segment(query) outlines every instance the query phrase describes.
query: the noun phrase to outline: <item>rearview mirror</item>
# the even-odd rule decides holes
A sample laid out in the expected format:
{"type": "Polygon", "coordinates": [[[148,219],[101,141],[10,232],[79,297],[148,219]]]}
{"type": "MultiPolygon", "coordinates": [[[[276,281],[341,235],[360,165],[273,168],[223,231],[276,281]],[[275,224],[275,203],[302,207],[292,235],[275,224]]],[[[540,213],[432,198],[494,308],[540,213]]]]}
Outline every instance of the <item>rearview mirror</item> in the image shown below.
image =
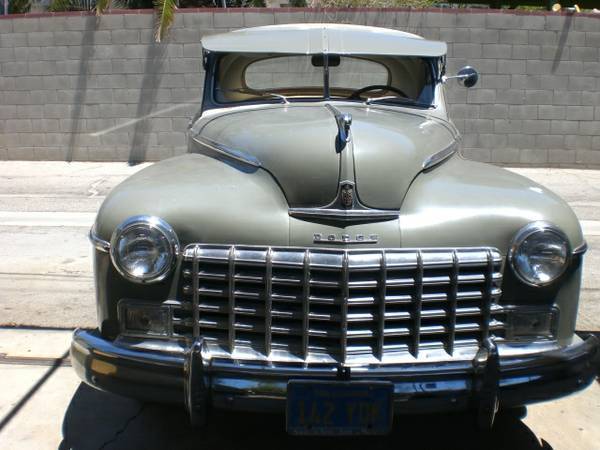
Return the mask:
{"type": "Polygon", "coordinates": [[[456,79],[460,85],[466,88],[470,88],[474,86],[478,81],[479,75],[477,71],[473,67],[469,66],[465,66],[458,71],[457,75],[444,77],[444,82],[450,79],[456,79]]]}

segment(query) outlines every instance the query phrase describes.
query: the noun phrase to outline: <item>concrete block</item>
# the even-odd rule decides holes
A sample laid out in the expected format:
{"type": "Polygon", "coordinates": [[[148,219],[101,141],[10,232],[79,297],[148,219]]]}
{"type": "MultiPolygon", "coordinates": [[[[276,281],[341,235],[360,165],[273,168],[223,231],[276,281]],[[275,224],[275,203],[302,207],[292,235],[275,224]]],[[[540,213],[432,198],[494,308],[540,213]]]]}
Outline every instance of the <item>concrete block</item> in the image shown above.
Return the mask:
{"type": "Polygon", "coordinates": [[[489,134],[493,133],[493,127],[494,125],[493,120],[485,119],[475,119],[471,120],[465,120],[465,133],[473,133],[480,134],[482,133],[489,134]]]}
{"type": "Polygon", "coordinates": [[[496,98],[496,102],[499,103],[511,105],[516,105],[524,103],[525,97],[525,91],[517,89],[505,89],[503,90],[499,90],[496,98]]]}
{"type": "Polygon", "coordinates": [[[576,30],[585,31],[597,31],[599,28],[598,20],[597,17],[576,16],[572,27],[576,30]]]}
{"type": "Polygon", "coordinates": [[[541,119],[555,119],[557,120],[566,118],[566,109],[564,106],[546,105],[539,105],[538,108],[538,117],[541,119]]]}
{"type": "Polygon", "coordinates": [[[512,59],[524,59],[528,60],[541,58],[541,51],[540,46],[534,45],[514,45],[512,49],[512,59]]]}
{"type": "Polygon", "coordinates": [[[529,104],[546,105],[551,105],[553,102],[553,91],[549,90],[525,90],[525,103],[529,104]]]}
{"type": "Polygon", "coordinates": [[[548,149],[548,162],[551,164],[571,164],[575,163],[576,152],[571,150],[563,149],[548,149]]]}
{"type": "Polygon", "coordinates": [[[480,107],[480,118],[487,119],[508,118],[508,105],[502,104],[482,104],[480,107]]]}
{"type": "Polygon", "coordinates": [[[553,73],[560,75],[578,75],[583,73],[583,61],[560,61],[556,67],[553,73]]]}
{"type": "Polygon", "coordinates": [[[0,119],[4,120],[9,119],[16,118],[17,106],[14,105],[0,104],[0,119]]]}
{"type": "Polygon", "coordinates": [[[514,29],[508,30],[500,30],[499,37],[499,43],[516,44],[527,44],[529,40],[528,34],[528,30],[514,29]]]}
{"type": "Polygon", "coordinates": [[[13,32],[35,32],[39,30],[39,18],[23,17],[24,18],[19,18],[11,19],[14,21],[13,26],[13,32]]]}
{"type": "Polygon", "coordinates": [[[534,149],[522,149],[520,153],[520,163],[525,164],[544,164],[548,162],[548,149],[538,149],[532,148],[534,149]]]}
{"type": "Polygon", "coordinates": [[[497,68],[498,73],[503,74],[507,74],[511,75],[516,74],[523,74],[527,73],[526,66],[526,61],[522,60],[498,59],[497,62],[497,68]]]}
{"type": "Polygon", "coordinates": [[[17,47],[13,49],[14,55],[9,56],[4,54],[3,50],[11,50],[7,49],[0,48],[0,61],[5,60],[30,61],[39,61],[41,58],[41,54],[40,47],[17,47]]]}
{"type": "Polygon", "coordinates": [[[21,119],[37,119],[42,118],[42,109],[37,105],[17,105],[16,118],[21,119]]]}
{"type": "Polygon", "coordinates": [[[592,76],[569,76],[568,89],[573,91],[582,90],[594,90],[596,87],[597,78],[592,76]]]}
{"type": "Polygon", "coordinates": [[[598,48],[592,47],[585,47],[571,46],[570,49],[569,57],[574,60],[581,61],[598,61],[599,55],[598,48]]]}
{"type": "Polygon", "coordinates": [[[566,106],[566,116],[568,120],[594,120],[594,106],[566,106]]]}
{"type": "Polygon", "coordinates": [[[554,90],[553,103],[557,105],[577,105],[582,104],[582,96],[581,92],[575,92],[568,90],[556,89],[558,90],[554,90]]]}
{"type": "Polygon", "coordinates": [[[173,42],[182,43],[200,43],[200,33],[198,29],[181,28],[179,29],[173,30],[172,34],[171,34],[173,42]]]}
{"type": "Polygon", "coordinates": [[[200,58],[181,58],[177,59],[170,59],[169,64],[170,69],[171,73],[199,73],[201,64],[200,58]]]}
{"type": "Polygon", "coordinates": [[[536,148],[549,149],[560,149],[564,148],[565,142],[565,137],[561,135],[536,135],[536,148]]]}
{"type": "Polygon", "coordinates": [[[481,87],[488,89],[497,89],[501,90],[503,89],[507,89],[511,87],[511,77],[508,75],[486,75],[481,77],[481,87]]]}
{"type": "Polygon", "coordinates": [[[457,17],[456,13],[442,12],[427,12],[425,15],[425,19],[424,26],[427,27],[439,28],[446,27],[456,27],[457,17]]]}
{"type": "Polygon", "coordinates": [[[24,76],[18,77],[15,81],[15,90],[24,90],[29,91],[42,89],[45,77],[37,76],[24,76]]]}
{"type": "Polygon", "coordinates": [[[600,136],[593,136],[592,139],[592,149],[596,150],[600,150],[600,136]]]}
{"type": "Polygon", "coordinates": [[[239,12],[228,12],[215,11],[214,16],[214,28],[240,28],[244,26],[244,18],[243,13],[239,12]]]}
{"type": "Polygon", "coordinates": [[[439,36],[440,40],[450,43],[467,43],[471,42],[470,30],[465,28],[441,28],[439,31],[439,36]]]}
{"type": "Polygon", "coordinates": [[[185,14],[180,13],[183,17],[185,27],[193,28],[201,30],[208,29],[213,27],[213,18],[214,14],[211,12],[205,12],[183,13],[185,14]]]}
{"type": "Polygon", "coordinates": [[[30,119],[9,119],[5,121],[5,128],[6,132],[11,133],[11,132],[16,133],[31,132],[33,131],[32,124],[30,119]]]}
{"type": "Polygon", "coordinates": [[[567,35],[566,41],[566,45],[571,46],[585,46],[586,44],[586,37],[584,32],[581,32],[570,30],[567,35]]]}
{"type": "Polygon", "coordinates": [[[146,29],[153,28],[154,22],[154,18],[152,14],[127,14],[123,16],[124,27],[128,29],[146,29]]]}
{"type": "Polygon", "coordinates": [[[591,149],[592,143],[592,136],[570,135],[565,135],[565,148],[574,150],[587,149],[591,149]]]}
{"type": "Polygon", "coordinates": [[[537,119],[538,109],[537,105],[509,105],[509,117],[512,119],[537,119]]]}
{"type": "Polygon", "coordinates": [[[475,28],[486,28],[486,22],[487,14],[483,13],[472,13],[470,14],[457,14],[456,19],[456,27],[475,28]]]}
{"type": "Polygon", "coordinates": [[[263,12],[243,12],[244,27],[250,27],[270,25],[275,24],[275,19],[273,13],[267,10],[263,12]]]}
{"type": "Polygon", "coordinates": [[[585,41],[587,46],[591,47],[600,48],[600,29],[597,29],[593,31],[586,32],[586,39],[585,41]]]}
{"type": "Polygon", "coordinates": [[[51,32],[32,32],[27,34],[27,42],[29,46],[33,46],[46,47],[56,45],[61,45],[55,42],[55,33],[51,32]]]}
{"type": "MultiPolygon", "coordinates": [[[[278,11],[274,13],[275,24],[294,23],[301,23],[305,21],[305,15],[304,11],[278,11]]],[[[389,13],[390,15],[394,15],[394,13],[389,13]]],[[[394,23],[397,20],[394,18],[394,23]]]]}
{"type": "Polygon", "coordinates": [[[471,148],[464,148],[461,152],[462,156],[466,159],[481,162],[491,162],[491,149],[471,148]]]}
{"type": "Polygon", "coordinates": [[[579,121],[563,120],[552,120],[551,122],[550,133],[555,134],[563,134],[561,135],[570,134],[574,134],[578,132],[579,128],[579,121]]]}
{"type": "Polygon", "coordinates": [[[600,77],[600,62],[584,62],[583,73],[585,75],[589,75],[597,77],[600,77]]]}
{"type": "Polygon", "coordinates": [[[480,148],[484,149],[489,148],[487,149],[506,148],[508,141],[508,136],[504,134],[498,134],[493,133],[489,134],[479,134],[477,143],[480,148]]]}
{"type": "Polygon", "coordinates": [[[472,89],[467,91],[467,103],[494,103],[496,100],[496,90],[492,89],[472,89]]]}
{"type": "Polygon", "coordinates": [[[587,150],[581,149],[583,150],[576,150],[576,164],[587,164],[596,166],[600,164],[600,151],[594,150],[587,150]]]}
{"type": "Polygon", "coordinates": [[[492,150],[491,155],[491,162],[495,163],[512,164],[518,163],[519,161],[520,150],[513,148],[503,148],[499,149],[492,150]]]}
{"type": "Polygon", "coordinates": [[[13,33],[13,24],[14,20],[0,20],[0,34],[8,34],[13,33]]]}
{"type": "Polygon", "coordinates": [[[550,130],[550,120],[539,120],[524,119],[523,122],[523,134],[533,134],[535,135],[540,134],[548,134],[550,130]]]}
{"type": "Polygon", "coordinates": [[[471,28],[469,38],[471,43],[492,44],[498,43],[499,39],[499,31],[493,29],[475,28],[471,28]]]}
{"type": "Polygon", "coordinates": [[[600,121],[583,121],[579,123],[579,134],[582,136],[595,136],[599,135],[600,131],[600,121]]]}
{"type": "Polygon", "coordinates": [[[516,29],[520,29],[524,28],[523,23],[523,16],[519,15],[503,13],[495,12],[491,12],[487,14],[486,21],[486,28],[510,29],[508,30],[516,29]]]}
{"type": "Polygon", "coordinates": [[[512,46],[508,44],[483,44],[483,53],[486,58],[495,58],[506,59],[511,58],[512,46]]]}
{"type": "MultiPolygon", "coordinates": [[[[140,42],[140,34],[138,30],[132,29],[124,29],[120,30],[111,30],[111,42],[114,44],[136,44],[140,42]]],[[[181,30],[174,30],[174,33],[179,31],[181,30]]]]}
{"type": "Polygon", "coordinates": [[[559,33],[556,31],[548,30],[542,31],[530,30],[528,34],[528,43],[532,45],[553,46],[558,43],[559,33]]]}
{"type": "Polygon", "coordinates": [[[53,61],[30,61],[28,65],[28,73],[33,76],[40,75],[52,75],[56,74],[56,63],[53,61]]]}
{"type": "Polygon", "coordinates": [[[501,119],[494,119],[494,133],[501,133],[509,135],[515,133],[522,133],[522,120],[518,119],[513,120],[501,119]]]}
{"type": "Polygon", "coordinates": [[[99,19],[97,25],[97,29],[102,30],[122,30],[125,26],[124,15],[111,14],[109,15],[102,15],[99,19]]]}
{"type": "MultiPolygon", "coordinates": [[[[28,33],[7,33],[5,34],[0,34],[0,48],[12,48],[22,46],[28,46],[28,33]]],[[[0,24],[6,22],[10,22],[10,20],[0,20],[0,24]]]]}
{"type": "Polygon", "coordinates": [[[0,48],[0,62],[10,62],[14,61],[16,57],[15,54],[15,50],[12,48],[0,48]]]}
{"type": "Polygon", "coordinates": [[[540,75],[540,89],[548,89],[552,90],[559,89],[567,89],[569,79],[568,76],[546,75],[540,75]]]}
{"type": "Polygon", "coordinates": [[[454,43],[451,47],[451,53],[448,53],[454,58],[464,58],[469,59],[482,57],[482,44],[460,43],[454,43]]]}

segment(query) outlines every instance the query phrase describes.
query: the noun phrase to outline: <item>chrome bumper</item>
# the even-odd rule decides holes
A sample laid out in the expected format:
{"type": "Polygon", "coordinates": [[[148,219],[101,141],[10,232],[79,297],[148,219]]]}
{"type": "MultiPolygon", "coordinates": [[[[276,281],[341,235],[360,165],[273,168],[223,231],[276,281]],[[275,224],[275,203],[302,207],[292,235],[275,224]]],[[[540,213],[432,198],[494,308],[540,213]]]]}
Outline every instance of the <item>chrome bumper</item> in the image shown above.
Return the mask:
{"type": "Polygon", "coordinates": [[[103,339],[97,331],[76,330],[74,334],[71,350],[72,364],[79,376],[87,383],[96,388],[144,400],[185,404],[190,403],[190,385],[211,405],[220,408],[253,411],[284,411],[287,386],[289,379],[337,379],[348,376],[353,380],[378,379],[389,380],[394,383],[394,404],[397,413],[416,413],[476,409],[480,403],[481,390],[477,386],[491,376],[495,384],[500,407],[512,407],[559,397],[582,389],[591,383],[598,374],[600,362],[600,341],[594,335],[582,340],[576,337],[573,344],[561,349],[523,356],[499,357],[495,375],[484,367],[483,376],[475,361],[408,364],[392,367],[376,367],[363,371],[353,369],[340,375],[340,371],[334,368],[320,369],[297,367],[273,367],[251,363],[219,360],[203,361],[199,351],[164,352],[134,349],[103,339]]]}

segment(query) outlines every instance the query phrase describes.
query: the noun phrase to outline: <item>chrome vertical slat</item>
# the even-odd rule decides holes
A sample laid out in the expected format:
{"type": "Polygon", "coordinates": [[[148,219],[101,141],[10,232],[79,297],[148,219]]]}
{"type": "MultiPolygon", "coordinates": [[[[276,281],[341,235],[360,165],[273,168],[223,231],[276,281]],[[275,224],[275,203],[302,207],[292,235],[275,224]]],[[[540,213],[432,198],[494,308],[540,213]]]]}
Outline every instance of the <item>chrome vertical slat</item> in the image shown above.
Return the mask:
{"type": "Polygon", "coordinates": [[[453,354],[455,337],[457,300],[458,288],[458,279],[460,267],[459,266],[459,260],[455,249],[452,253],[452,270],[450,278],[449,301],[447,315],[448,313],[448,332],[446,346],[446,351],[451,355],[453,354]]]}
{"type": "Polygon", "coordinates": [[[385,250],[381,251],[380,269],[379,292],[379,312],[378,323],[377,346],[376,352],[378,359],[383,360],[385,325],[385,301],[387,293],[387,263],[385,250]]]}
{"type": "Polygon", "coordinates": [[[192,286],[193,292],[192,296],[193,308],[192,312],[193,316],[193,337],[195,338],[199,337],[200,333],[200,328],[199,330],[200,322],[199,299],[199,266],[198,259],[199,247],[195,246],[193,251],[192,270],[192,286]]]}
{"type": "Polygon", "coordinates": [[[492,252],[488,249],[486,253],[487,255],[487,265],[485,277],[485,284],[484,291],[482,298],[482,320],[481,327],[482,343],[489,337],[489,329],[491,317],[491,306],[493,282],[494,264],[492,252]]]}
{"type": "Polygon", "coordinates": [[[228,331],[228,343],[229,351],[233,352],[235,348],[235,341],[236,337],[235,330],[235,264],[236,250],[235,246],[231,246],[228,255],[228,331]]]}
{"type": "Polygon", "coordinates": [[[413,355],[416,359],[419,353],[421,320],[422,301],[423,289],[423,275],[424,271],[422,254],[419,249],[417,252],[417,268],[415,276],[415,295],[413,313],[413,341],[412,345],[413,349],[413,355]]]}
{"type": "Polygon", "coordinates": [[[348,311],[349,289],[349,258],[348,251],[343,251],[342,272],[342,287],[341,310],[341,337],[340,341],[341,351],[341,362],[345,362],[347,355],[347,345],[348,323],[348,311]]]}
{"type": "Polygon", "coordinates": [[[265,281],[265,353],[267,356],[271,353],[272,333],[271,335],[272,317],[272,249],[270,246],[267,250],[266,258],[265,281]]]}
{"type": "Polygon", "coordinates": [[[309,303],[310,293],[310,252],[307,248],[304,253],[303,264],[303,284],[302,307],[303,314],[302,317],[302,358],[306,359],[308,355],[309,335],[309,317],[310,307],[309,303]]]}

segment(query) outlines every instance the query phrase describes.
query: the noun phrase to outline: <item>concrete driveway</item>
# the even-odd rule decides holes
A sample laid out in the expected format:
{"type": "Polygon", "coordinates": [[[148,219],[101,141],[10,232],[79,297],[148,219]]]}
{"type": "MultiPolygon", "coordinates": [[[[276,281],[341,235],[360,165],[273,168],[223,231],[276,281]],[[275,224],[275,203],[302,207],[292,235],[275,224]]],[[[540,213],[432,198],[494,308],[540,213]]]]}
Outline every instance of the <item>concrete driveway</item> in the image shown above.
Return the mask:
{"type": "MultiPolygon", "coordinates": [[[[565,399],[529,407],[527,416],[522,420],[514,416],[501,416],[492,434],[482,434],[474,430],[471,416],[398,417],[394,434],[385,438],[343,439],[291,438],[284,433],[283,417],[252,414],[215,413],[210,426],[201,432],[190,429],[183,409],[147,404],[92,390],[79,382],[69,365],[67,354],[71,329],[77,326],[96,326],[89,245],[86,236],[98,208],[107,192],[125,177],[141,168],[115,163],[46,163],[0,162],[0,449],[59,449],[201,448],[205,449],[274,448],[334,448],[483,449],[600,449],[600,384],[595,383],[585,391],[565,399]]],[[[578,329],[587,332],[600,332],[600,245],[600,171],[545,169],[512,169],[545,185],[560,194],[573,206],[581,221],[591,249],[587,255],[578,329]]]]}

